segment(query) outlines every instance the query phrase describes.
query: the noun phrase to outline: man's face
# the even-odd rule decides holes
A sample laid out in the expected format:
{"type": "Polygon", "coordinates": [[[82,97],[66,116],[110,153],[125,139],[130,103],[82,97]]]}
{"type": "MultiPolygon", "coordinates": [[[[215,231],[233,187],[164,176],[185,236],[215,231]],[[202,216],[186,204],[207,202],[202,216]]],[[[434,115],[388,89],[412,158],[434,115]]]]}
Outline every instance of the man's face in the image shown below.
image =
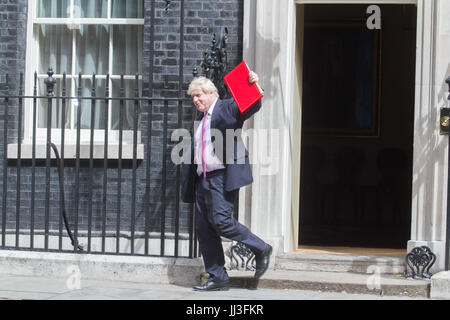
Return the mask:
{"type": "Polygon", "coordinates": [[[193,100],[193,102],[195,106],[199,112],[204,112],[208,111],[208,110],[214,101],[215,101],[216,97],[215,93],[211,92],[212,93],[204,93],[201,89],[197,88],[191,92],[191,96],[193,100]]]}

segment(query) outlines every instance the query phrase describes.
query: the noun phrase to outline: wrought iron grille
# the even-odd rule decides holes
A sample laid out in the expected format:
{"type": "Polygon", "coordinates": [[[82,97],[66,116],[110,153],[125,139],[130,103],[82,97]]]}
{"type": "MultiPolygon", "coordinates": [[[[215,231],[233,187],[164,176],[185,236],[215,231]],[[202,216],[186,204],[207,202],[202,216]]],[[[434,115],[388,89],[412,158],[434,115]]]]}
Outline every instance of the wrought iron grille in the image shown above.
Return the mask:
{"type": "Polygon", "coordinates": [[[426,246],[422,246],[420,247],[416,247],[409,252],[406,256],[406,266],[405,277],[408,278],[430,279],[432,275],[430,272],[431,267],[433,266],[436,260],[436,255],[432,252],[430,248],[426,246]]]}

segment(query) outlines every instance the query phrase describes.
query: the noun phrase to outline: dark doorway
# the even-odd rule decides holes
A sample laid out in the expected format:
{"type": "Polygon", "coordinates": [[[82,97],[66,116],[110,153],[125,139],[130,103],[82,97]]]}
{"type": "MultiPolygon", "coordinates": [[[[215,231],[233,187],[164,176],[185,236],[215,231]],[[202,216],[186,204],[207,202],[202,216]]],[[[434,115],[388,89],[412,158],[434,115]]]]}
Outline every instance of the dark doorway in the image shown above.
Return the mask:
{"type": "Polygon", "coordinates": [[[410,236],[411,218],[412,162],[413,147],[416,33],[417,10],[415,5],[380,5],[381,29],[369,29],[365,23],[370,15],[366,13],[368,5],[304,5],[304,18],[301,165],[299,233],[299,245],[308,245],[395,248],[405,248],[410,236]]]}

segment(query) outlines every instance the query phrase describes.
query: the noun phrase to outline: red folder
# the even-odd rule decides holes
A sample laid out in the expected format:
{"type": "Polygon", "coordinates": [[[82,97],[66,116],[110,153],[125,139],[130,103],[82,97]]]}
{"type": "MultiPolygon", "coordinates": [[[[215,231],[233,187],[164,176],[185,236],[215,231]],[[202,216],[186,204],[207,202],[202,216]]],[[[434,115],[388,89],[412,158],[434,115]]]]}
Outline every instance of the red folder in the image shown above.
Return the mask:
{"type": "Polygon", "coordinates": [[[263,91],[257,83],[249,84],[249,73],[250,71],[245,61],[240,62],[234,69],[224,76],[224,80],[234,99],[241,113],[242,114],[246,112],[253,104],[263,97],[263,91]]]}

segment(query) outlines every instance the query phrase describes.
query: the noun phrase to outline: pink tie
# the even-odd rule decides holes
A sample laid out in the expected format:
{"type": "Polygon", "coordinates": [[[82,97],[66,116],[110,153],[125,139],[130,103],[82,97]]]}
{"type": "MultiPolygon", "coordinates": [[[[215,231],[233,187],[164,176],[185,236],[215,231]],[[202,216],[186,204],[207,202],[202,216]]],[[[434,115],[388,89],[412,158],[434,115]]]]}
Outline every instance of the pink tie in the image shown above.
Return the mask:
{"type": "Polygon", "coordinates": [[[205,135],[207,118],[208,118],[208,112],[206,112],[204,118],[202,126],[202,165],[204,182],[206,179],[206,164],[205,155],[206,139],[205,135]]]}

